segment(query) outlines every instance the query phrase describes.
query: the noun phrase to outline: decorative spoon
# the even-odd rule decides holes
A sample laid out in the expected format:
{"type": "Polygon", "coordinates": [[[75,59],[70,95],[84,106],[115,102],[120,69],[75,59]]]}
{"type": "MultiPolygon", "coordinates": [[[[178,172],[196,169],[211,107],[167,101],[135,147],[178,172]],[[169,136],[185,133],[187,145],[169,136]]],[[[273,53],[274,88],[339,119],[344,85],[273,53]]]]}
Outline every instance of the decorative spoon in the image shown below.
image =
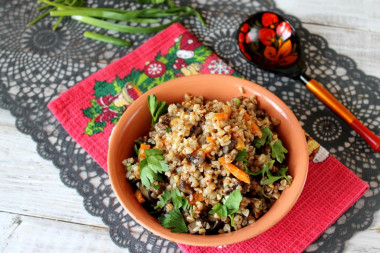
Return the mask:
{"type": "Polygon", "coordinates": [[[307,68],[302,55],[300,40],[293,26],[284,18],[280,15],[272,12],[259,12],[245,19],[239,28],[237,35],[238,45],[241,52],[249,62],[259,67],[275,73],[285,75],[294,79],[299,80],[320,100],[335,113],[339,116],[368,143],[374,151],[380,152],[380,138],[365,126],[326,89],[315,80],[309,77],[305,73],[307,68]]]}

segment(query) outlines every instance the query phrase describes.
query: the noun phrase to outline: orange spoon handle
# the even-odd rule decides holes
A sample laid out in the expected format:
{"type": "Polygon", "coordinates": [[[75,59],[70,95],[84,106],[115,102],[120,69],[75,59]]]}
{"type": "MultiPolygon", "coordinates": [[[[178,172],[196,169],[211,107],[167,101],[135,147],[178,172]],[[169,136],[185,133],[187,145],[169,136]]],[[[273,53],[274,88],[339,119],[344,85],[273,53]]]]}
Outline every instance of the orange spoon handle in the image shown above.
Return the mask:
{"type": "Polygon", "coordinates": [[[346,108],[327,90],[319,83],[315,80],[302,75],[300,78],[306,85],[307,88],[321,101],[335,113],[339,116],[355,131],[366,141],[375,152],[380,152],[380,137],[375,134],[371,131],[365,126],[346,108]]]}

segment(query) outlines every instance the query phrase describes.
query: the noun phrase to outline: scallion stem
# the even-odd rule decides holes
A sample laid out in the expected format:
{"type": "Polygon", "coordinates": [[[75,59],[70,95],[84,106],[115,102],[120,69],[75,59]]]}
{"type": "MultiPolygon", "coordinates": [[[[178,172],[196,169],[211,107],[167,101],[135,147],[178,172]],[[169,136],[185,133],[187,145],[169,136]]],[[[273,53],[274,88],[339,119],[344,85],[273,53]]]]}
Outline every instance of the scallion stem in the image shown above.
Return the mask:
{"type": "Polygon", "coordinates": [[[88,31],[85,31],[84,33],[84,37],[102,42],[120,46],[130,46],[131,44],[131,42],[118,38],[114,38],[116,37],[101,34],[88,31]]]}
{"type": "Polygon", "coordinates": [[[49,9],[48,11],[47,11],[43,13],[35,19],[29,23],[28,24],[27,26],[31,26],[36,23],[40,20],[49,15],[50,11],[49,9]]]}
{"type": "Polygon", "coordinates": [[[59,17],[59,18],[53,27],[52,28],[54,32],[56,29],[57,29],[63,18],[64,17],[59,17]]]}
{"type": "Polygon", "coordinates": [[[49,14],[52,16],[86,16],[100,18],[113,20],[120,21],[125,21],[139,23],[156,23],[160,21],[158,19],[148,18],[138,18],[133,12],[133,15],[128,15],[128,13],[121,13],[117,12],[100,10],[96,9],[88,10],[90,9],[74,10],[66,9],[68,10],[63,10],[53,11],[49,14]]]}
{"type": "Polygon", "coordinates": [[[165,24],[157,26],[151,27],[135,27],[117,24],[85,16],[71,16],[74,20],[91,25],[109,30],[111,30],[126,33],[152,33],[160,31],[164,29],[172,24],[176,22],[182,17],[187,15],[191,13],[192,12],[187,12],[177,16],[176,18],[169,22],[165,24]]]}

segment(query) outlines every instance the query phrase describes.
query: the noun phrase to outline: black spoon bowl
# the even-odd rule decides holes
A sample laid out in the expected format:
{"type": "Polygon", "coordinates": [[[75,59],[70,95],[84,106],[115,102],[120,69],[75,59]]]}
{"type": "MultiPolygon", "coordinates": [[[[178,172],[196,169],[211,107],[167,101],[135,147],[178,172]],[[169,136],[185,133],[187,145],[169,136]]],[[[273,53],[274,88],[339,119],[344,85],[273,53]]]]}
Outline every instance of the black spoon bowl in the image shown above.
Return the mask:
{"type": "Polygon", "coordinates": [[[248,61],[258,67],[275,73],[287,76],[300,81],[320,100],[335,113],[339,116],[369,144],[374,151],[380,152],[380,138],[366,127],[347,109],[327,90],[315,80],[309,77],[305,73],[307,68],[303,56],[300,40],[294,27],[283,17],[277,13],[269,12],[259,12],[245,19],[241,25],[237,33],[237,38],[239,50],[248,61]]]}

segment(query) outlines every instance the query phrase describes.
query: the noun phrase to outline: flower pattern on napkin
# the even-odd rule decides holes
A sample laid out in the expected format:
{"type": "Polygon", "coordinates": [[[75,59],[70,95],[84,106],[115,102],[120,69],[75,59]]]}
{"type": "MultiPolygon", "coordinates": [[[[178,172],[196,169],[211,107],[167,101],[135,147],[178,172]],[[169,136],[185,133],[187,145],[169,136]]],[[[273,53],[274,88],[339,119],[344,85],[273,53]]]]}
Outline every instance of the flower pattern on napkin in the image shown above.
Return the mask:
{"type": "Polygon", "coordinates": [[[211,60],[208,64],[207,60],[213,53],[210,49],[198,42],[194,36],[189,32],[185,32],[177,37],[165,56],[158,52],[154,59],[146,62],[144,67],[140,69],[134,67],[131,71],[130,74],[123,78],[116,77],[114,81],[110,82],[102,81],[96,81],[94,88],[94,97],[90,102],[91,106],[86,108],[82,109],[83,115],[91,119],[88,123],[84,131],[85,134],[91,136],[98,133],[103,132],[105,127],[109,124],[115,125],[122,114],[131,102],[127,103],[128,99],[133,101],[139,97],[142,93],[162,83],[177,77],[198,74],[204,69],[205,73],[231,74],[232,69],[220,60],[217,63],[216,60],[211,60]],[[135,88],[131,90],[126,87],[131,83],[135,88]],[[138,90],[132,94],[132,90],[138,90]]]}

